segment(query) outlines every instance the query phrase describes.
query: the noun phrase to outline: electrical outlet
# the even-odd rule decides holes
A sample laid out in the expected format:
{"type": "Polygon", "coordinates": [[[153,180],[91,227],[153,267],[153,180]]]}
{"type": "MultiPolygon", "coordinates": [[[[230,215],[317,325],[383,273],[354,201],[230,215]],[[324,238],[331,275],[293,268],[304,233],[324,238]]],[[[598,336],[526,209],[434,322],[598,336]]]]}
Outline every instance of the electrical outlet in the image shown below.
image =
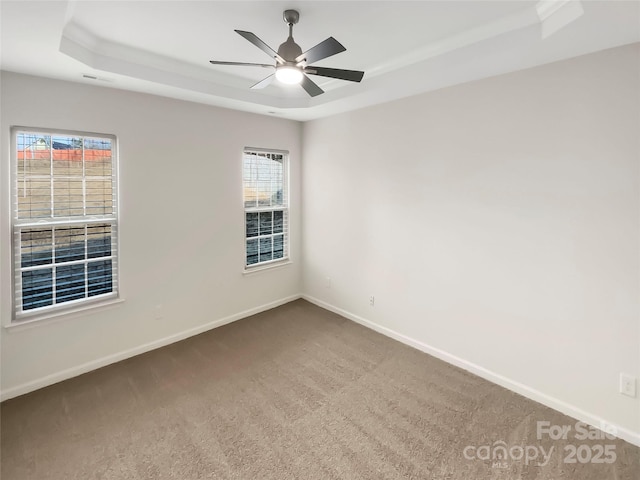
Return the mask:
{"type": "Polygon", "coordinates": [[[332,285],[332,281],[331,277],[326,277],[325,280],[325,288],[330,289],[332,285]]]}
{"type": "Polygon", "coordinates": [[[372,294],[369,298],[369,304],[372,308],[375,304],[375,298],[372,294]]]}
{"type": "Polygon", "coordinates": [[[621,373],[620,376],[620,382],[619,389],[621,394],[629,396],[635,399],[636,393],[636,378],[632,376],[627,374],[621,373]]]}
{"type": "Polygon", "coordinates": [[[159,304],[154,307],[154,318],[157,320],[159,320],[163,318],[163,305],[161,304],[159,304]]]}

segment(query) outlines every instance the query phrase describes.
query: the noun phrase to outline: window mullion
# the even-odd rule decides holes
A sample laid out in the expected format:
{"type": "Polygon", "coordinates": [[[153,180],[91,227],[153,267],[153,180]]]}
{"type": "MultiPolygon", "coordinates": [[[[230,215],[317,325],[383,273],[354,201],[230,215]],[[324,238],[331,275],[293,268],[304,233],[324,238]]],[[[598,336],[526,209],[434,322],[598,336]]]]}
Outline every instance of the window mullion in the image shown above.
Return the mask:
{"type": "MultiPolygon", "coordinates": [[[[274,181],[274,169],[273,167],[274,161],[272,158],[269,164],[269,191],[273,193],[274,181]]],[[[273,208],[273,194],[271,193],[269,200],[269,206],[273,208]]],[[[273,212],[271,215],[273,221],[273,212]]]]}
{"type": "MultiPolygon", "coordinates": [[[[95,260],[105,261],[110,260],[115,260],[115,258],[112,254],[111,256],[99,257],[94,258],[96,259],[86,259],[69,261],[61,263],[55,265],[62,266],[70,266],[74,265],[87,264],[95,260]]],[[[51,268],[54,264],[43,264],[41,265],[36,265],[29,267],[23,267],[18,270],[21,272],[26,272],[30,271],[41,270],[51,268]]]]}
{"type": "MultiPolygon", "coordinates": [[[[20,269],[14,268],[14,276],[16,295],[17,297],[16,302],[16,306],[19,312],[22,310],[22,274],[20,269]]],[[[14,229],[14,241],[15,249],[14,258],[14,262],[19,261],[20,266],[22,266],[22,252],[21,237],[22,233],[20,229],[14,229]]]]}
{"type": "MultiPolygon", "coordinates": [[[[87,195],[86,186],[86,168],[85,143],[84,139],[81,140],[82,150],[82,179],[83,201],[83,214],[86,218],[87,214],[87,204],[86,199],[87,195]]],[[[88,266],[86,262],[88,258],[88,226],[85,222],[84,229],[84,255],[85,259],[84,270],[84,298],[88,298],[88,266]]]]}
{"type": "Polygon", "coordinates": [[[87,298],[89,297],[88,292],[88,225],[85,224],[84,229],[84,254],[85,258],[84,269],[84,280],[85,292],[84,297],[87,298]]]}
{"type": "Polygon", "coordinates": [[[86,200],[86,180],[85,157],[85,148],[84,139],[82,139],[82,180],[83,202],[83,215],[85,216],[87,215],[86,200]]]}
{"type": "Polygon", "coordinates": [[[258,167],[257,156],[253,155],[251,163],[253,172],[251,179],[252,179],[252,187],[254,191],[254,208],[259,208],[258,191],[258,184],[259,174],[258,167]]]}
{"type": "Polygon", "coordinates": [[[55,211],[54,208],[54,168],[53,164],[54,160],[53,149],[53,136],[50,136],[49,154],[50,156],[50,196],[51,200],[50,201],[51,205],[50,206],[50,216],[53,220],[55,211]]]}
{"type": "Polygon", "coordinates": [[[75,218],[69,217],[65,218],[61,218],[51,221],[43,221],[39,220],[34,222],[22,221],[16,221],[15,225],[22,228],[36,228],[50,226],[69,226],[83,224],[89,224],[108,223],[117,221],[116,215],[108,214],[110,215],[82,217],[75,218]]]}
{"type": "Polygon", "coordinates": [[[56,283],[57,285],[56,278],[57,274],[56,263],[55,258],[56,260],[56,236],[55,238],[56,228],[52,226],[52,266],[51,264],[52,272],[52,305],[56,305],[56,283]]]}

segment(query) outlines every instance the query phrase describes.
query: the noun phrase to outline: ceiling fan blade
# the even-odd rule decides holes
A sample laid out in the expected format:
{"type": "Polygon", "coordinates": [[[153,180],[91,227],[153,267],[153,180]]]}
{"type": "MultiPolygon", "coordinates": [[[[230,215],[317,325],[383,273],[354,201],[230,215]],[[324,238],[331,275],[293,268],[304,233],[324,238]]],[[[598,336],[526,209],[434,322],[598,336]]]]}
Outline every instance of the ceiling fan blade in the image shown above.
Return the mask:
{"type": "Polygon", "coordinates": [[[275,59],[278,63],[283,64],[285,63],[285,60],[275,51],[259,38],[251,32],[244,31],[238,30],[234,30],[239,34],[269,55],[270,57],[275,59]]]}
{"type": "Polygon", "coordinates": [[[314,97],[325,92],[315,83],[305,75],[303,73],[303,79],[302,77],[301,85],[310,96],[314,97]]]}
{"type": "Polygon", "coordinates": [[[315,62],[342,52],[346,50],[346,48],[331,36],[322,42],[311,48],[297,57],[294,62],[299,63],[305,60],[307,65],[315,62]]]}
{"type": "Polygon", "coordinates": [[[359,82],[362,80],[364,73],[363,71],[348,70],[331,68],[319,67],[312,66],[304,69],[304,73],[311,74],[326,77],[335,78],[348,81],[359,82]]]}
{"type": "Polygon", "coordinates": [[[216,65],[222,65],[243,66],[255,66],[267,68],[275,68],[275,66],[270,64],[247,63],[241,62],[236,62],[220,61],[210,60],[210,63],[216,65]]]}
{"type": "Polygon", "coordinates": [[[260,89],[264,88],[270,84],[273,80],[276,74],[272,74],[267,77],[259,82],[250,87],[252,89],[260,89]]]}

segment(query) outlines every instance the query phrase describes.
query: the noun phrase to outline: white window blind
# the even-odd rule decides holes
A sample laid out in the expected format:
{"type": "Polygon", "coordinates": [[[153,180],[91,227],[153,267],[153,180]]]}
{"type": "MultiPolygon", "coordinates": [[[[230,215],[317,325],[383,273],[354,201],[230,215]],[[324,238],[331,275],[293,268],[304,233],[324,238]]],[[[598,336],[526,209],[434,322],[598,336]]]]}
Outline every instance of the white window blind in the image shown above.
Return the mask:
{"type": "Polygon", "coordinates": [[[288,152],[245,148],[243,158],[243,183],[245,227],[245,268],[249,269],[254,266],[279,262],[289,258],[289,227],[288,162],[288,152]]]}
{"type": "Polygon", "coordinates": [[[14,128],[12,132],[12,148],[14,171],[13,210],[14,314],[16,321],[59,309],[118,296],[117,205],[117,170],[115,137],[14,128]]]}

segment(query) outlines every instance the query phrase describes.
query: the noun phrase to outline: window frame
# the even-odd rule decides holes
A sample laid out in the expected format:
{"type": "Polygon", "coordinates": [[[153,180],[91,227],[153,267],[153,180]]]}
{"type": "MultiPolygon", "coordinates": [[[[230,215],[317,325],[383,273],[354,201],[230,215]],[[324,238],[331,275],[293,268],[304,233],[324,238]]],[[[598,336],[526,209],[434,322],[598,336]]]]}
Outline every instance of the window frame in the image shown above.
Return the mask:
{"type": "Polygon", "coordinates": [[[288,150],[253,147],[244,147],[242,153],[241,171],[242,179],[242,205],[243,209],[242,213],[243,217],[243,274],[251,273],[279,267],[291,263],[291,244],[290,239],[291,223],[290,186],[289,182],[290,178],[290,154],[288,150]],[[283,204],[266,207],[247,207],[245,203],[244,186],[244,175],[245,155],[248,153],[263,154],[275,154],[283,156],[283,204]],[[251,238],[259,239],[260,235],[253,237],[247,237],[247,224],[246,217],[247,213],[258,213],[268,211],[277,211],[283,210],[283,257],[264,261],[251,264],[247,264],[247,241],[251,238]]]}
{"type": "MultiPolygon", "coordinates": [[[[10,126],[10,171],[11,182],[10,197],[11,273],[11,313],[10,322],[4,327],[14,327],[37,323],[45,319],[56,318],[87,311],[122,302],[121,294],[120,267],[120,220],[119,183],[119,155],[117,135],[76,130],[18,126],[10,126]],[[18,217],[18,169],[17,138],[20,133],[48,135],[52,137],[57,136],[79,137],[93,139],[102,139],[111,141],[111,172],[112,182],[111,189],[113,210],[111,214],[95,215],[85,213],[77,218],[70,216],[58,218],[52,216],[22,221],[18,217]],[[112,227],[111,253],[107,258],[111,261],[112,291],[107,293],[89,296],[64,302],[26,310],[19,309],[18,292],[22,287],[18,283],[18,276],[22,269],[20,254],[20,231],[28,229],[66,227],[85,226],[85,230],[91,225],[108,224],[112,227]]],[[[88,264],[91,260],[85,251],[85,260],[70,263],[70,265],[78,263],[88,264]]],[[[56,262],[52,255],[51,268],[57,265],[65,266],[64,262],[56,262]]],[[[84,190],[85,176],[83,172],[83,205],[86,201],[86,194],[84,190]]],[[[107,257],[94,257],[96,262],[107,257]]],[[[53,175],[50,180],[56,181],[53,175]]],[[[54,204],[51,208],[53,213],[54,204]]]]}

